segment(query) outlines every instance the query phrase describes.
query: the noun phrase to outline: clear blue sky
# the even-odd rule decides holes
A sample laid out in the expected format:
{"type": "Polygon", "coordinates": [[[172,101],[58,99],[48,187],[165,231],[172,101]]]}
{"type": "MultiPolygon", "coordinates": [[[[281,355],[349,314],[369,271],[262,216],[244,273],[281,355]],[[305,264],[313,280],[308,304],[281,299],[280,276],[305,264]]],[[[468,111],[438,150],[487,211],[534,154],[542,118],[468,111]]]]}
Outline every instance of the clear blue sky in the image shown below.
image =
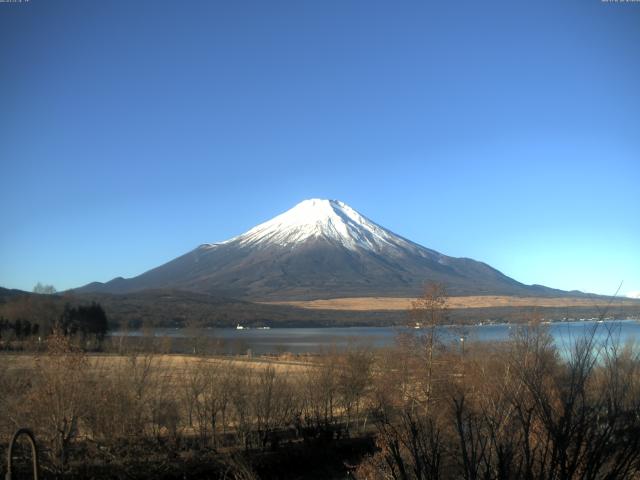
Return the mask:
{"type": "Polygon", "coordinates": [[[310,197],[338,198],[395,232],[448,255],[471,257],[488,263],[522,282],[611,294],[623,280],[622,292],[640,291],[640,3],[604,3],[598,0],[356,2],[347,0],[240,1],[91,1],[31,0],[25,3],[0,3],[0,286],[30,290],[38,280],[64,289],[119,276],[134,276],[204,243],[230,238],[310,197]]]}

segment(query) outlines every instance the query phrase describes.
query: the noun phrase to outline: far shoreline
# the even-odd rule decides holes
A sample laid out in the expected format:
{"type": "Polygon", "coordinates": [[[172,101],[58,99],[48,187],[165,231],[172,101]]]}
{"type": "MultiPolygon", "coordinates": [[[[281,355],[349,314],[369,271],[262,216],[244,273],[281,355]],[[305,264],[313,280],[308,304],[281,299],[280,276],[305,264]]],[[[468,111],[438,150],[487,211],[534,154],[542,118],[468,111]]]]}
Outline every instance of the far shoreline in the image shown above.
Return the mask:
{"type": "MultiPolygon", "coordinates": [[[[212,326],[190,327],[153,326],[126,330],[117,330],[107,333],[106,337],[119,337],[123,334],[144,333],[145,329],[156,331],[161,330],[170,330],[182,332],[192,330],[200,331],[204,330],[215,331],[235,331],[239,332],[248,331],[253,332],[257,331],[264,332],[300,329],[318,330],[339,329],[389,329],[396,328],[411,331],[429,330],[429,326],[417,327],[407,324],[393,324],[387,325],[365,324],[357,325],[343,325],[293,326],[289,325],[279,326],[273,326],[268,328],[260,327],[244,326],[240,329],[230,326],[210,327],[212,326]]],[[[499,326],[522,326],[543,325],[586,323],[601,323],[605,324],[615,322],[640,322],[640,315],[621,318],[607,317],[601,320],[597,318],[585,318],[553,319],[527,320],[518,322],[500,321],[484,321],[476,323],[453,323],[436,325],[436,328],[461,328],[499,326]]],[[[190,338],[186,336],[181,338],[190,338]]]]}

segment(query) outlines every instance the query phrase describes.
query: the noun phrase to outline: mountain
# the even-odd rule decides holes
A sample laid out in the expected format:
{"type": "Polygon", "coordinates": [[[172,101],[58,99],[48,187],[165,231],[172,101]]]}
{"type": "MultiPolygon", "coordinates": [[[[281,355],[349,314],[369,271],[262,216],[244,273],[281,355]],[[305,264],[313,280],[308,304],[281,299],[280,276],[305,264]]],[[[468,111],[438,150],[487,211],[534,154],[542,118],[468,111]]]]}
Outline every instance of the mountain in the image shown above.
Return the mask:
{"type": "Polygon", "coordinates": [[[9,289],[0,287],[0,304],[7,302],[9,300],[19,297],[26,297],[32,294],[25,291],[14,289],[9,289]]]}
{"type": "Polygon", "coordinates": [[[165,264],[130,279],[116,278],[106,283],[95,282],[80,288],[79,292],[125,293],[153,289],[173,289],[259,300],[287,300],[366,296],[416,296],[427,281],[444,282],[450,295],[503,295],[562,296],[568,293],[541,286],[528,286],[508,277],[486,264],[467,258],[450,257],[412,242],[380,226],[344,203],[334,200],[310,199],[230,240],[205,244],[165,264]]]}

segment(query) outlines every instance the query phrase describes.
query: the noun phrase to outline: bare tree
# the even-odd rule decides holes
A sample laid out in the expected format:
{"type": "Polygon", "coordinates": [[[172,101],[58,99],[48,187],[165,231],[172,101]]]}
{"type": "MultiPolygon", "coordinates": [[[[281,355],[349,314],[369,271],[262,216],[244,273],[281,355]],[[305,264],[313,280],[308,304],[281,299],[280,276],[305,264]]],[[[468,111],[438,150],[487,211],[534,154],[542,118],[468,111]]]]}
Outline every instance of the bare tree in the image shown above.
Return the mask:
{"type": "Polygon", "coordinates": [[[253,411],[255,418],[257,432],[260,439],[262,450],[266,449],[267,444],[270,440],[276,442],[276,429],[290,425],[293,416],[294,406],[292,395],[292,389],[285,376],[276,372],[275,368],[270,365],[257,373],[254,394],[252,398],[253,411]]]}
{"type": "Polygon", "coordinates": [[[39,281],[33,288],[33,292],[39,294],[43,294],[48,295],[55,294],[57,291],[53,285],[49,285],[43,284],[39,281]]]}
{"type": "Polygon", "coordinates": [[[338,403],[338,364],[335,352],[326,352],[318,358],[318,363],[306,371],[299,387],[299,394],[302,399],[298,424],[298,430],[302,429],[303,436],[326,435],[333,435],[338,420],[336,414],[338,403]]]}
{"type": "Polygon", "coordinates": [[[361,348],[351,348],[342,356],[339,364],[338,383],[338,391],[340,395],[340,400],[341,406],[346,418],[347,431],[349,431],[351,423],[355,416],[356,422],[360,411],[360,407],[365,395],[367,389],[371,381],[373,356],[371,352],[367,349],[361,348]]]}
{"type": "Polygon", "coordinates": [[[251,398],[254,392],[254,375],[250,368],[235,367],[233,376],[231,376],[227,385],[229,393],[229,401],[238,443],[248,450],[251,444],[252,419],[251,398]]]}
{"type": "Polygon", "coordinates": [[[424,403],[427,410],[432,399],[433,381],[433,364],[434,348],[436,343],[437,327],[443,324],[446,318],[447,300],[447,296],[446,291],[443,285],[435,282],[429,282],[426,285],[422,296],[411,302],[410,317],[416,322],[416,326],[426,329],[425,344],[425,360],[426,364],[425,393],[424,403]]]}
{"type": "Polygon", "coordinates": [[[57,331],[47,339],[47,353],[38,358],[33,387],[28,398],[28,406],[36,425],[40,426],[39,435],[49,444],[52,454],[52,464],[56,472],[61,473],[66,470],[71,444],[79,432],[79,423],[84,413],[87,400],[86,382],[87,362],[85,354],[71,344],[70,339],[57,331]]]}

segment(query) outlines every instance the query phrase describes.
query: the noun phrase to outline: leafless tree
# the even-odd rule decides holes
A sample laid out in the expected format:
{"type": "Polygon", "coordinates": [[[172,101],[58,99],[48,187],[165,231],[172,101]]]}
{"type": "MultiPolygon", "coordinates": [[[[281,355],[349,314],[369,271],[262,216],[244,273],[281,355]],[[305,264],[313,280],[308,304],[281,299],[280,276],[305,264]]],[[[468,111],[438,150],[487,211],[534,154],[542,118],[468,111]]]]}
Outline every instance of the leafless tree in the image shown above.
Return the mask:
{"type": "Polygon", "coordinates": [[[340,403],[345,416],[347,430],[349,430],[354,416],[357,421],[365,394],[371,382],[373,356],[370,350],[365,348],[350,348],[340,357],[337,389],[340,396],[340,403]]]}
{"type": "Polygon", "coordinates": [[[303,435],[332,434],[337,424],[338,392],[338,365],[336,352],[326,352],[317,359],[317,363],[312,367],[308,369],[300,380],[298,391],[302,400],[297,428],[302,430],[303,435]]]}
{"type": "Polygon", "coordinates": [[[437,328],[444,323],[446,317],[447,299],[446,289],[441,283],[429,282],[425,286],[422,296],[418,298],[411,303],[410,316],[419,327],[423,328],[426,333],[424,338],[425,346],[425,357],[426,367],[424,389],[425,387],[425,407],[428,411],[432,398],[433,380],[433,365],[434,349],[437,339],[437,328]]]}
{"type": "Polygon", "coordinates": [[[70,446],[79,432],[80,421],[83,415],[87,400],[85,386],[87,382],[87,360],[85,354],[73,346],[68,337],[57,331],[47,339],[47,352],[38,358],[32,387],[27,396],[25,406],[37,428],[38,436],[49,445],[52,453],[51,463],[57,474],[66,471],[70,446]]]}
{"type": "Polygon", "coordinates": [[[233,417],[233,423],[238,441],[247,451],[251,445],[252,418],[251,397],[254,392],[254,373],[250,368],[236,367],[233,375],[227,385],[229,392],[229,403],[233,417]]]}
{"type": "Polygon", "coordinates": [[[267,444],[270,440],[274,441],[278,440],[274,436],[277,429],[288,426],[292,420],[294,409],[293,391],[284,374],[277,373],[273,366],[269,366],[257,372],[252,400],[253,412],[255,417],[256,427],[262,449],[266,449],[267,444]]]}
{"type": "Polygon", "coordinates": [[[49,285],[43,284],[39,281],[33,288],[33,292],[39,294],[51,295],[56,293],[57,291],[53,285],[49,285]]]}

